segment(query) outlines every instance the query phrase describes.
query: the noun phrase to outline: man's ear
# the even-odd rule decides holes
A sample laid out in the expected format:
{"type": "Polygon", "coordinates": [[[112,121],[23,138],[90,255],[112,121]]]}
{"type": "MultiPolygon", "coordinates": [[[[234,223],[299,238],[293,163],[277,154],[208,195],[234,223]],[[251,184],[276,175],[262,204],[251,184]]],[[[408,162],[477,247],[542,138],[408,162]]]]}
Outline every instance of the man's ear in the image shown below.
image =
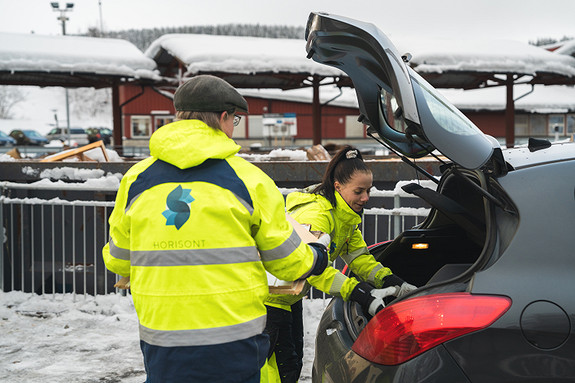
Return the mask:
{"type": "Polygon", "coordinates": [[[225,120],[226,120],[228,116],[228,112],[226,111],[225,111],[221,113],[219,120],[220,125],[222,125],[225,120]]]}

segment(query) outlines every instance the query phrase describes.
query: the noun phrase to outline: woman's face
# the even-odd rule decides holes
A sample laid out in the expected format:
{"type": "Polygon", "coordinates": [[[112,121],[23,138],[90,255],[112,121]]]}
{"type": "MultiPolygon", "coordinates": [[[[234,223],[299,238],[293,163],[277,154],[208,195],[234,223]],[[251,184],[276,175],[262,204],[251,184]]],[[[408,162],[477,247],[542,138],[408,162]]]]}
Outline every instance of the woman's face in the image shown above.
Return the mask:
{"type": "Polygon", "coordinates": [[[344,184],[342,184],[337,181],[333,182],[335,188],[350,207],[357,213],[361,212],[368,200],[371,187],[372,187],[373,177],[371,172],[355,171],[348,182],[344,184]]]}

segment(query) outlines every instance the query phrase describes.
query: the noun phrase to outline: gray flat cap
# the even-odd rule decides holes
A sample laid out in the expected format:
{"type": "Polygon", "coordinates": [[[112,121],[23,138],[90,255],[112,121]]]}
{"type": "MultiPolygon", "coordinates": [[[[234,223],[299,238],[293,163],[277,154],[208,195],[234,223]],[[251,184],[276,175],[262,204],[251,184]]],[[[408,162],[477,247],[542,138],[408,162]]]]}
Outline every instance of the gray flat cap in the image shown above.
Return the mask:
{"type": "Polygon", "coordinates": [[[245,113],[249,112],[247,102],[236,89],[223,79],[210,75],[198,75],[189,80],[178,88],[174,95],[174,106],[177,111],[216,112],[228,111],[235,109],[245,113]]]}

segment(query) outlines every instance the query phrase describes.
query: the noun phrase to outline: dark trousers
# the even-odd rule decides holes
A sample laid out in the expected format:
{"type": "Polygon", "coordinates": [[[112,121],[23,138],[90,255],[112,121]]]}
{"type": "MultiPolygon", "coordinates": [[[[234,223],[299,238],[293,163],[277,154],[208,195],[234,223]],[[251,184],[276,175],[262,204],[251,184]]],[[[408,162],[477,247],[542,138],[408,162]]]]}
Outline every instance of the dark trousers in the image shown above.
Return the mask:
{"type": "Polygon", "coordinates": [[[261,334],[247,339],[222,344],[201,346],[175,347],[163,347],[151,345],[143,341],[140,341],[147,377],[146,383],[217,383],[260,383],[260,371],[265,362],[265,358],[268,352],[269,342],[268,335],[261,334]]]}
{"type": "Polygon", "coordinates": [[[296,383],[300,376],[303,364],[303,325],[302,302],[301,300],[291,306],[291,312],[278,308],[267,306],[267,322],[265,331],[270,337],[270,350],[268,354],[268,360],[274,352],[282,383],[296,383]]]}

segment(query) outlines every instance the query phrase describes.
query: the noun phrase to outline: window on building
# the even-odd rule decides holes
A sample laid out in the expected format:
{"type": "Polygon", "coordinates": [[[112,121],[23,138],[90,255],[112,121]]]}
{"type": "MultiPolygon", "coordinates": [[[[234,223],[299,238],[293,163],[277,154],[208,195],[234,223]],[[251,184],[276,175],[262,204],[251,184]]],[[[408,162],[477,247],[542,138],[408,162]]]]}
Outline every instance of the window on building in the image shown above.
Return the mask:
{"type": "Polygon", "coordinates": [[[132,137],[149,137],[151,134],[151,116],[131,116],[132,137]]]}
{"type": "Polygon", "coordinates": [[[529,125],[528,116],[526,115],[515,115],[515,135],[518,136],[528,136],[529,134],[529,125]]]}
{"type": "Polygon", "coordinates": [[[534,137],[539,136],[547,136],[547,115],[530,115],[530,129],[529,135],[534,137]]]}
{"type": "Polygon", "coordinates": [[[570,135],[575,133],[575,115],[573,114],[568,114],[566,117],[566,132],[569,136],[570,135]]]}
{"type": "Polygon", "coordinates": [[[557,133],[561,135],[564,135],[565,129],[565,119],[563,114],[558,115],[556,114],[552,114],[554,115],[549,115],[549,129],[548,133],[549,135],[553,135],[557,133]]]}

